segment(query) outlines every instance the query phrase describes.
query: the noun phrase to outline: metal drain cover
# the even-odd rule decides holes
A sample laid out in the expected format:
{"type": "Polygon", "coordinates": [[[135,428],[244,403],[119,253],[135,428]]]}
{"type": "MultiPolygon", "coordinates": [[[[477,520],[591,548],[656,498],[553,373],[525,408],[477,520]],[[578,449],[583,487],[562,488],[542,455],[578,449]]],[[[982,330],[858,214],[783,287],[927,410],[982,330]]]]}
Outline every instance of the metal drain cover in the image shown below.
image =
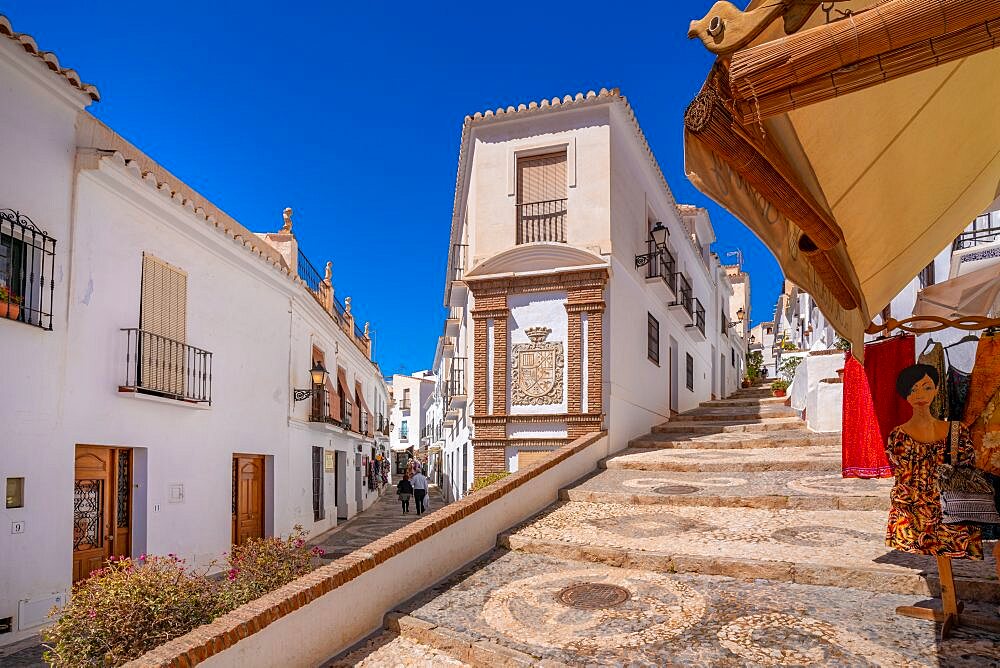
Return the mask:
{"type": "Polygon", "coordinates": [[[655,488],[653,491],[659,494],[668,495],[680,495],[691,494],[700,490],[698,487],[689,485],[676,484],[674,485],[666,485],[655,488]]]}
{"type": "Polygon", "coordinates": [[[582,583],[569,586],[559,591],[556,597],[564,606],[587,610],[603,609],[612,608],[620,605],[630,598],[629,590],[619,586],[600,583],[582,583]]]}

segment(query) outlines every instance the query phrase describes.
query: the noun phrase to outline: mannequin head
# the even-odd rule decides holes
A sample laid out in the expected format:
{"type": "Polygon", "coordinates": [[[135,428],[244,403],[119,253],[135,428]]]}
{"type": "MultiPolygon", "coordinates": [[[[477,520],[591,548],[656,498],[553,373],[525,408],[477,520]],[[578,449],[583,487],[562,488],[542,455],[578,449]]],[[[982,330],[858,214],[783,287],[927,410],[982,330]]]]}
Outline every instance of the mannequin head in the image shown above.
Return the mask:
{"type": "Polygon", "coordinates": [[[924,364],[915,364],[904,369],[899,373],[896,383],[896,391],[914,408],[927,408],[936,396],[938,391],[939,373],[935,367],[924,364]]]}

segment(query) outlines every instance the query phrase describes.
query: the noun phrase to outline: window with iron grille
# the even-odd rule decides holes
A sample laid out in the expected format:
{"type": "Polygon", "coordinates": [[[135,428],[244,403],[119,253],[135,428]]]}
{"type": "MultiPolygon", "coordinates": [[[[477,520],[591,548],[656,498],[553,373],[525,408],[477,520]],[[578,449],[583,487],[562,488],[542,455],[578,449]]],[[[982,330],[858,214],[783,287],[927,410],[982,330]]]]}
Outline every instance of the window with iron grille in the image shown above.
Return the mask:
{"type": "Polygon", "coordinates": [[[660,357],[659,350],[659,324],[657,319],[647,312],[647,356],[649,360],[658,365],[660,357]]]}
{"type": "Polygon", "coordinates": [[[735,369],[736,365],[736,361],[735,348],[731,348],[731,364],[735,369]]]}
{"type": "Polygon", "coordinates": [[[56,242],[33,223],[30,218],[10,209],[0,209],[0,317],[39,327],[46,330],[52,330],[52,305],[54,290],[53,272],[56,242]]]}
{"type": "Polygon", "coordinates": [[[932,260],[918,275],[920,287],[922,289],[929,287],[935,284],[935,272],[934,261],[932,260]]]}
{"type": "Polygon", "coordinates": [[[565,151],[555,153],[517,158],[517,229],[516,240],[518,244],[543,241],[566,242],[567,164],[567,155],[565,151]]]}
{"type": "Polygon", "coordinates": [[[694,361],[692,356],[688,353],[686,353],[686,386],[688,390],[693,391],[694,389],[694,361]]]}
{"type": "Polygon", "coordinates": [[[314,446],[312,449],[312,475],[313,509],[314,521],[319,521],[325,519],[324,496],[324,485],[323,452],[323,448],[314,446]]]}

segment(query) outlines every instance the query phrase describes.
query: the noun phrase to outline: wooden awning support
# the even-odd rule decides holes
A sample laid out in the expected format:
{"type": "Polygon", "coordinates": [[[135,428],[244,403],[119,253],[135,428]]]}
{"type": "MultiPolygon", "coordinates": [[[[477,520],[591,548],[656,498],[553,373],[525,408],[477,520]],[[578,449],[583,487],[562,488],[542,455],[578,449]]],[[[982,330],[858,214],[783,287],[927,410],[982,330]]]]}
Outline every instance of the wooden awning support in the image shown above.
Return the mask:
{"type": "Polygon", "coordinates": [[[846,19],[808,29],[796,34],[738,51],[732,55],[729,70],[729,83],[741,121],[748,123],[868,87],[1000,46],[1000,0],[894,0],[855,14],[846,19]]]}
{"type": "Polygon", "coordinates": [[[890,317],[882,324],[871,323],[865,332],[873,335],[898,329],[904,331],[917,334],[934,332],[950,328],[968,331],[975,331],[1000,327],[1000,318],[992,318],[984,316],[962,316],[955,319],[951,319],[930,315],[914,316],[898,321],[890,317]],[[928,323],[923,325],[916,323],[928,323]]]}

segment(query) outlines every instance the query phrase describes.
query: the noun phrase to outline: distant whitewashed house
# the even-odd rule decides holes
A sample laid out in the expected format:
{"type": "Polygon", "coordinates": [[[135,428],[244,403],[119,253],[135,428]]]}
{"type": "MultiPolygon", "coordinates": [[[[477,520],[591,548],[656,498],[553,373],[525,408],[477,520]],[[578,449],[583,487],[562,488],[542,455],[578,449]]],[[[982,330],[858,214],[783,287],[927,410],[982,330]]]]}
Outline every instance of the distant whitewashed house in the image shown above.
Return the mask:
{"type": "Polygon", "coordinates": [[[37,632],[53,605],[64,602],[71,585],[111,557],[174,553],[202,566],[252,536],[287,534],[298,523],[316,535],[373,503],[379,496],[366,464],[380,451],[378,425],[387,423],[388,389],[372,357],[367,324],[357,321],[348,298],[335,297],[331,268],[315,269],[298,248],[290,210],[270,216],[270,231],[256,235],[85,111],[99,92],[0,18],[0,175],[0,349],[4,350],[0,448],[0,475],[7,494],[0,515],[0,629],[0,643],[14,642],[37,632]]]}
{"type": "Polygon", "coordinates": [[[476,478],[502,471],[514,471],[548,455],[555,448],[589,432],[609,430],[612,446],[618,449],[653,426],[710,398],[731,395],[744,375],[746,342],[732,326],[734,291],[727,271],[710,248],[716,237],[706,210],[676,203],[628,102],[615,89],[474,114],[463,125],[443,303],[449,309],[434,369],[446,391],[442,474],[464,492],[476,478]]]}

